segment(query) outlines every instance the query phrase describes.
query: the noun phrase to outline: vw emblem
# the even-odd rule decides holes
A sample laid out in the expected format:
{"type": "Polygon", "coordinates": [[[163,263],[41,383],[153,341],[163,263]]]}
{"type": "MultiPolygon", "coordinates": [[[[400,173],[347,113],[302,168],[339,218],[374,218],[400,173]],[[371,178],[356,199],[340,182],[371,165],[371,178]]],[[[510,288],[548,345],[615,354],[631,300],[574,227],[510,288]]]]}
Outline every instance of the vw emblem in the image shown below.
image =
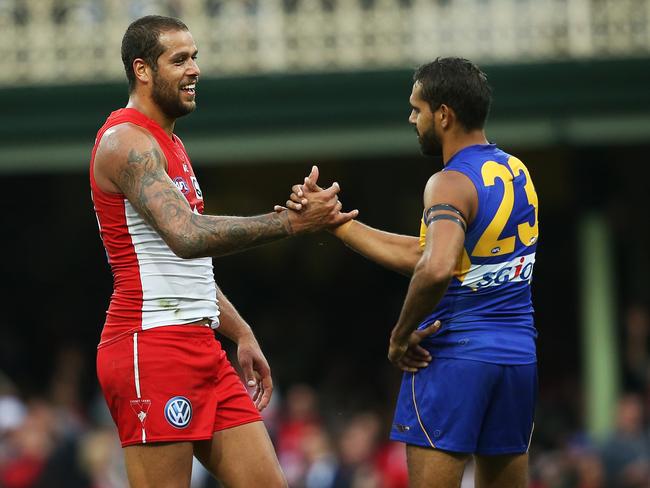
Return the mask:
{"type": "Polygon", "coordinates": [[[169,399],[165,406],[165,418],[173,427],[181,429],[186,427],[192,419],[192,407],[190,402],[187,398],[180,396],[176,396],[170,399],[169,399]]]}

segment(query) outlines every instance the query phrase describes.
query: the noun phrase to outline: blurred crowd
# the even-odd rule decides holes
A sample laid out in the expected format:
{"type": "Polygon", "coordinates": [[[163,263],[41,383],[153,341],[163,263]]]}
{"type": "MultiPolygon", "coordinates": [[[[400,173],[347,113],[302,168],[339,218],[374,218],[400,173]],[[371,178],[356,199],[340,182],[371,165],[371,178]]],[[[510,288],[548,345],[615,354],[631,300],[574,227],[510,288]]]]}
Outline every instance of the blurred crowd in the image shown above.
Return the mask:
{"type": "MultiPolygon", "coordinates": [[[[585,430],[585,408],[583,391],[578,377],[568,371],[565,379],[542,385],[537,411],[530,453],[531,459],[531,488],[650,488],[650,317],[645,307],[635,305],[629,307],[624,314],[620,331],[621,346],[621,388],[610,432],[605,437],[594,439],[585,430]]],[[[540,358],[540,361],[552,361],[552,358],[540,358]]]]}
{"type": "MultiPolygon", "coordinates": [[[[88,370],[80,350],[69,348],[59,351],[48,390],[39,395],[27,395],[7,376],[0,376],[0,488],[121,488],[127,486],[120,445],[114,427],[99,391],[87,401],[82,399],[82,372],[88,370]]],[[[650,321],[647,309],[632,306],[627,312],[622,331],[623,348],[622,387],[611,432],[604,439],[592,439],[584,429],[580,382],[569,374],[566,381],[556,381],[542,387],[531,448],[531,488],[650,488],[650,321]]],[[[400,488],[408,486],[404,445],[388,441],[391,405],[378,405],[376,409],[353,411],[332,410],[313,386],[302,383],[278,389],[270,405],[264,412],[265,421],[290,486],[296,488],[400,488]]],[[[194,470],[192,486],[196,488],[218,487],[197,462],[194,470]]],[[[473,465],[469,463],[462,486],[473,486],[473,465]]]]}

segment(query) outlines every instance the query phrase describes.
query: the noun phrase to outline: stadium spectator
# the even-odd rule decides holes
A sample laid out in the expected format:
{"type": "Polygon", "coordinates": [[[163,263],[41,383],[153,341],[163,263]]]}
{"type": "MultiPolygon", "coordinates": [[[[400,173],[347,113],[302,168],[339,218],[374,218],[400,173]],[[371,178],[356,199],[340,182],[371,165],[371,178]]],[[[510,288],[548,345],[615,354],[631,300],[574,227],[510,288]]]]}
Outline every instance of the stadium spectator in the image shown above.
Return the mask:
{"type": "Polygon", "coordinates": [[[352,417],[344,427],[338,442],[340,462],[332,487],[337,488],[344,488],[350,486],[355,486],[371,488],[378,488],[382,484],[375,464],[379,443],[379,435],[381,431],[380,419],[376,414],[369,412],[362,412],[352,417]]]}
{"type": "Polygon", "coordinates": [[[630,393],[622,396],[618,402],[615,430],[604,443],[602,451],[602,456],[605,468],[606,486],[618,488],[648,488],[650,481],[650,440],[648,436],[647,425],[644,425],[644,416],[642,400],[638,394],[630,393]]]}
{"type": "MultiPolygon", "coordinates": [[[[284,413],[279,421],[276,440],[278,457],[288,482],[290,486],[295,486],[299,483],[303,483],[309,468],[309,462],[304,444],[315,441],[311,437],[317,433],[321,426],[321,420],[317,405],[318,401],[316,392],[310,386],[303,384],[298,384],[290,387],[286,396],[284,408],[284,413]]],[[[319,456],[318,452],[312,454],[319,456]]]]}

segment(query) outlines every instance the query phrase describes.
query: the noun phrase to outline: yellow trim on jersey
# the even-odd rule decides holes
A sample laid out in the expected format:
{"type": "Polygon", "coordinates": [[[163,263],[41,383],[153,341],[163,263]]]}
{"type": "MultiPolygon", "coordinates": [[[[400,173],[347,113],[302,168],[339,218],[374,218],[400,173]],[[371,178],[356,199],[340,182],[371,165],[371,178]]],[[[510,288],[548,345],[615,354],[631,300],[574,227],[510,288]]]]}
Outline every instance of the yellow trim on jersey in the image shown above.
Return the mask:
{"type": "Polygon", "coordinates": [[[419,424],[427,439],[429,443],[432,448],[436,448],[432,441],[421,420],[418,409],[416,399],[414,383],[415,379],[415,373],[412,373],[412,395],[415,411],[419,424]]]}
{"type": "Polygon", "coordinates": [[[421,249],[424,249],[426,244],[426,237],[427,227],[425,223],[423,218],[422,217],[421,221],[419,239],[419,244],[421,249]]]}
{"type": "Polygon", "coordinates": [[[466,249],[463,246],[463,249],[459,260],[458,260],[456,268],[454,272],[454,276],[462,283],[469,272],[471,268],[471,262],[470,257],[466,249]]]}

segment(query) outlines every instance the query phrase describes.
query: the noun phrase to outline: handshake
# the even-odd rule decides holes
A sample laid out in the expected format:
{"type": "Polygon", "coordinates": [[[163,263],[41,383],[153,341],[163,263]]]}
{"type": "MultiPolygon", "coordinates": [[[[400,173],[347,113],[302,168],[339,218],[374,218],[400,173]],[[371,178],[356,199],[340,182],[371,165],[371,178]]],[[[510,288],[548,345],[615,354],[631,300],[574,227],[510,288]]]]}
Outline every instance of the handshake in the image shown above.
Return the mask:
{"type": "Polygon", "coordinates": [[[303,184],[292,185],[292,191],[284,206],[280,205],[274,205],[274,211],[279,213],[287,212],[289,223],[293,234],[312,232],[323,230],[329,230],[337,234],[347,226],[359,213],[357,209],[347,212],[342,211],[343,206],[338,197],[340,190],[339,184],[335,182],[329,187],[324,189],[318,186],[319,171],[317,166],[313,166],[309,175],[305,178],[303,184]]]}

